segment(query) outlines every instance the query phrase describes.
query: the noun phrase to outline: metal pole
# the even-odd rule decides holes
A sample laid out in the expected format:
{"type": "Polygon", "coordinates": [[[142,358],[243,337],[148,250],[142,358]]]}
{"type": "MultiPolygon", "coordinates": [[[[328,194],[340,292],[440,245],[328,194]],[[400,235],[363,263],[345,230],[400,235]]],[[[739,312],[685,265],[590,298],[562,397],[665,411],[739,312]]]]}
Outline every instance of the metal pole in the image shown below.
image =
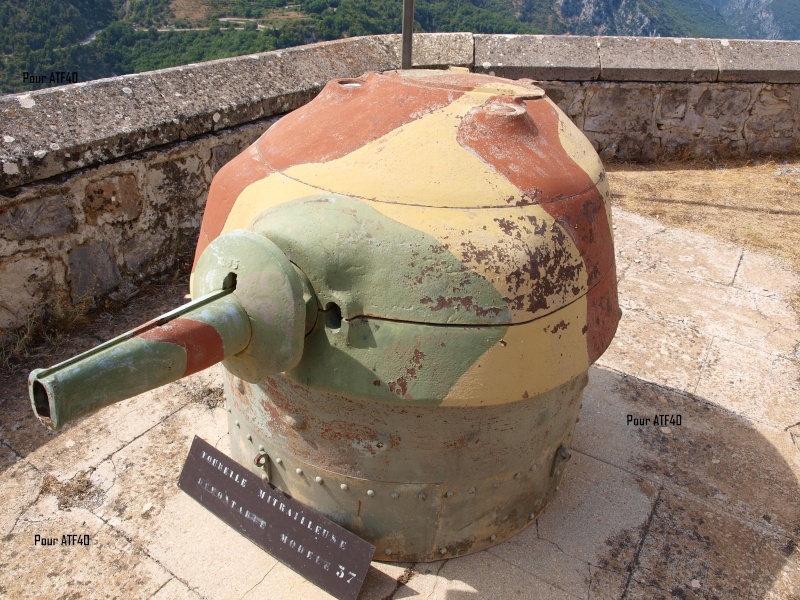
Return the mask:
{"type": "Polygon", "coordinates": [[[402,69],[410,69],[412,66],[412,42],[414,15],[414,0],[403,0],[402,40],[402,69]]]}

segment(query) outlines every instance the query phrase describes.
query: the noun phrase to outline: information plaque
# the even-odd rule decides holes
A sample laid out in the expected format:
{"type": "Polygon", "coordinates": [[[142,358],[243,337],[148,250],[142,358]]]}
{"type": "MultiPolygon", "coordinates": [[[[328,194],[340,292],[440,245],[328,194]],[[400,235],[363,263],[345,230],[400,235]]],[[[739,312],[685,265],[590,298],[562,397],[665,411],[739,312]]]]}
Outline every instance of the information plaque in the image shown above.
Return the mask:
{"type": "Polygon", "coordinates": [[[355,600],[361,588],[375,550],[374,546],[309,508],[267,483],[200,438],[195,436],[179,480],[179,487],[220,519],[304,577],[340,600],[355,600]]]}

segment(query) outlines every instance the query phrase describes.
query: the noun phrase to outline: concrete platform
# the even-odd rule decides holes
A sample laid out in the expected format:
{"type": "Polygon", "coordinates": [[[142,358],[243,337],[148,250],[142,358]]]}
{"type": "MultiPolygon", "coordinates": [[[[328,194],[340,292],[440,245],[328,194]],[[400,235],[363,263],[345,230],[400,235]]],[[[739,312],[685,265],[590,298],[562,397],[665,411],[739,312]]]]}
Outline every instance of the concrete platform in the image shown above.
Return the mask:
{"type": "MultiPolygon", "coordinates": [[[[800,598],[800,511],[800,325],[789,298],[800,286],[800,276],[778,260],[711,237],[665,226],[654,220],[616,209],[614,217],[623,319],[615,342],[590,373],[571,463],[555,500],[533,525],[510,541],[474,555],[430,564],[373,564],[360,597],[365,600],[415,598],[466,600],[489,598],[800,598]],[[628,425],[627,415],[651,419],[657,414],[680,415],[681,425],[628,425]]],[[[24,390],[25,373],[6,374],[2,384],[0,422],[0,598],[313,599],[329,597],[223,524],[175,486],[193,435],[199,435],[225,452],[229,449],[218,371],[213,369],[82,419],[58,434],[47,433],[33,419],[24,390]],[[90,546],[35,545],[35,536],[56,537],[71,533],[90,536],[90,546]]],[[[99,342],[101,325],[44,350],[29,366],[44,366],[99,342]]],[[[170,300],[125,308],[127,316],[141,322],[177,303],[174,294],[170,300]]],[[[123,319],[118,315],[105,320],[107,330],[123,319]]]]}

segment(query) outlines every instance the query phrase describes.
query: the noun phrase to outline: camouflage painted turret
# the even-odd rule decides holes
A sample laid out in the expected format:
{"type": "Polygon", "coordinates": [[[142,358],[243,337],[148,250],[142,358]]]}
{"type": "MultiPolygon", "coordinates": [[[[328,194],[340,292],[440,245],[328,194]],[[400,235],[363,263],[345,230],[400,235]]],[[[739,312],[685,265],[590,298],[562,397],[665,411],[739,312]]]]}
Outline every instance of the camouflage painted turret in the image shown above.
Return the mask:
{"type": "Polygon", "coordinates": [[[373,543],[381,560],[428,561],[466,554],[498,543],[530,524],[550,500],[561,479],[590,366],[609,345],[619,320],[609,198],[605,172],[591,144],[531,80],[515,81],[457,71],[414,70],[379,74],[329,82],[315,100],[285,117],[218,173],[212,184],[202,226],[192,280],[192,303],[174,320],[151,324],[87,358],[31,374],[34,409],[58,427],[59,421],[222,360],[233,457],[281,489],[373,543]],[[86,406],[61,406],[56,395],[89,380],[98,392],[86,406]],[[143,363],[150,379],[128,374],[143,363]]]}

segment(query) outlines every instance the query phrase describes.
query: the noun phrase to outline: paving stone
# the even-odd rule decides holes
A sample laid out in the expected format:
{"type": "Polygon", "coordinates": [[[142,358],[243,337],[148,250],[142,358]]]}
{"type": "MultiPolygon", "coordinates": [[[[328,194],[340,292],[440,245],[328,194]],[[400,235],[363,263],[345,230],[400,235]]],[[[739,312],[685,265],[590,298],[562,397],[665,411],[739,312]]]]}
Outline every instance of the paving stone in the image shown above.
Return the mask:
{"type": "Polygon", "coordinates": [[[700,374],[713,338],[688,327],[660,319],[651,317],[638,310],[628,310],[623,312],[616,336],[609,347],[596,364],[651,382],[683,390],[694,390],[700,379],[700,374]]]}
{"type": "Polygon", "coordinates": [[[439,572],[440,581],[428,596],[429,600],[463,600],[479,598],[511,598],[545,600],[553,599],[586,598],[579,596],[573,596],[553,587],[542,580],[488,552],[484,551],[456,559],[449,560],[439,572]]]}
{"type": "Polygon", "coordinates": [[[174,578],[169,581],[151,597],[154,600],[200,600],[203,598],[188,588],[185,584],[174,578]]]}
{"type": "Polygon", "coordinates": [[[659,269],[682,273],[701,279],[725,285],[731,285],[738,268],[743,252],[741,247],[709,236],[674,228],[669,228],[648,237],[644,243],[640,244],[638,249],[643,254],[644,262],[657,265],[659,269]]]}
{"type": "Polygon", "coordinates": [[[242,596],[242,600],[259,600],[265,598],[277,600],[292,600],[300,598],[310,600],[334,600],[333,596],[311,583],[289,568],[279,562],[265,575],[264,579],[242,596]]]}
{"type": "Polygon", "coordinates": [[[371,598],[380,599],[391,597],[398,587],[398,579],[407,577],[410,572],[413,578],[413,569],[414,565],[411,563],[387,563],[373,562],[368,571],[359,595],[359,600],[366,600],[371,598]]]}
{"type": "Polygon", "coordinates": [[[158,591],[172,576],[123,536],[84,509],[60,511],[51,503],[48,509],[43,509],[34,521],[22,521],[14,533],[3,540],[3,552],[0,556],[0,589],[6,598],[80,598],[95,599],[148,597],[158,591]],[[90,545],[61,545],[62,535],[73,533],[90,536],[90,545]],[[56,546],[45,546],[34,544],[35,534],[56,539],[56,546]]]}
{"type": "Polygon", "coordinates": [[[577,597],[586,597],[590,584],[590,565],[584,561],[572,557],[565,553],[553,542],[539,538],[536,533],[535,524],[508,541],[487,551],[518,567],[568,594],[577,597]]]}
{"type": "MultiPolygon", "coordinates": [[[[439,586],[445,584],[439,574],[448,561],[437,561],[429,563],[418,563],[414,565],[414,571],[410,580],[405,584],[400,586],[392,598],[392,600],[400,600],[408,598],[430,598],[433,593],[439,586]]],[[[359,598],[359,600],[367,600],[365,599],[359,598]]]]}
{"type": "Polygon", "coordinates": [[[4,467],[0,477],[0,504],[3,508],[0,512],[0,539],[10,534],[30,505],[38,498],[42,483],[43,475],[24,460],[16,461],[16,457],[6,448],[0,446],[0,457],[2,457],[4,467]]]}
{"type": "Polygon", "coordinates": [[[788,297],[793,293],[797,293],[800,286],[800,275],[789,268],[783,260],[769,255],[749,250],[745,250],[738,270],[733,285],[740,289],[762,295],[788,297]]]}
{"type": "Polygon", "coordinates": [[[735,288],[697,279],[685,274],[665,270],[646,265],[633,264],[627,270],[619,285],[620,303],[623,309],[638,310],[653,316],[673,322],[683,324],[702,333],[718,337],[772,353],[788,355],[793,354],[800,339],[800,331],[797,322],[797,316],[784,298],[772,298],[735,288]]]}
{"type": "Polygon", "coordinates": [[[677,489],[738,518],[767,527],[788,536],[800,520],[800,506],[795,500],[800,494],[800,486],[796,474],[800,472],[800,456],[789,432],[755,425],[735,414],[710,404],[703,399],[599,368],[590,370],[590,381],[584,393],[583,407],[573,439],[574,449],[673,490],[677,489]],[[656,414],[681,415],[681,425],[653,426],[653,419],[656,414]],[[627,415],[651,419],[647,426],[627,425],[627,415]]]}
{"type": "MultiPolygon", "coordinates": [[[[564,554],[580,561],[585,565],[594,565],[620,572],[626,571],[631,565],[641,534],[641,529],[646,522],[657,493],[655,486],[615,466],[575,451],[559,490],[538,521],[538,536],[555,544],[564,554]]],[[[526,550],[524,543],[528,537],[521,537],[517,561],[525,561],[526,550]]],[[[579,568],[579,574],[588,576],[588,571],[579,568]]],[[[585,597],[588,584],[579,595],[585,597]]]]}
{"type": "Polygon", "coordinates": [[[717,405],[750,419],[782,429],[800,422],[800,366],[797,362],[719,338],[712,342],[706,363],[700,376],[696,391],[697,395],[717,405]]]}
{"type": "MultiPolygon", "coordinates": [[[[646,241],[655,234],[666,230],[665,226],[657,221],[619,208],[614,207],[612,213],[614,243],[616,250],[626,250],[632,247],[646,245],[646,241]]],[[[612,190],[616,188],[614,173],[608,173],[609,181],[612,190]]]]}
{"type": "Polygon", "coordinates": [[[279,562],[215,517],[189,496],[176,489],[175,495],[169,498],[155,517],[151,532],[144,541],[147,545],[147,553],[203,598],[241,598],[261,582],[264,578],[279,562]]]}
{"type": "Polygon", "coordinates": [[[588,595],[588,600],[617,600],[623,597],[623,594],[627,584],[628,576],[601,568],[591,567],[591,582],[588,595]]]}
{"type": "MultiPolygon", "coordinates": [[[[775,535],[699,502],[665,490],[661,495],[643,544],[633,578],[639,583],[678,597],[693,593],[700,597],[737,598],[763,598],[769,591],[787,561],[785,551],[788,539],[775,535]]],[[[642,597],[637,593],[631,597],[642,597]]]]}
{"type": "MultiPolygon", "coordinates": [[[[201,402],[190,402],[178,411],[115,453],[97,468],[93,479],[100,488],[108,490],[103,501],[93,512],[130,536],[155,541],[155,533],[165,525],[161,513],[176,496],[186,496],[176,485],[194,436],[198,436],[229,454],[226,413],[223,407],[210,408],[201,402]]],[[[197,386],[222,385],[218,368],[212,367],[175,385],[197,386]]],[[[208,519],[217,519],[207,512],[208,519]]]]}
{"type": "MultiPolygon", "coordinates": [[[[105,408],[101,411],[67,425],[47,442],[26,457],[36,468],[61,480],[70,479],[78,472],[97,467],[107,458],[150,429],[186,402],[177,392],[180,388],[174,383],[159,390],[148,392],[105,408]]],[[[19,452],[26,452],[26,447],[21,450],[14,446],[19,452]]],[[[38,422],[34,427],[44,429],[38,422]]]]}

